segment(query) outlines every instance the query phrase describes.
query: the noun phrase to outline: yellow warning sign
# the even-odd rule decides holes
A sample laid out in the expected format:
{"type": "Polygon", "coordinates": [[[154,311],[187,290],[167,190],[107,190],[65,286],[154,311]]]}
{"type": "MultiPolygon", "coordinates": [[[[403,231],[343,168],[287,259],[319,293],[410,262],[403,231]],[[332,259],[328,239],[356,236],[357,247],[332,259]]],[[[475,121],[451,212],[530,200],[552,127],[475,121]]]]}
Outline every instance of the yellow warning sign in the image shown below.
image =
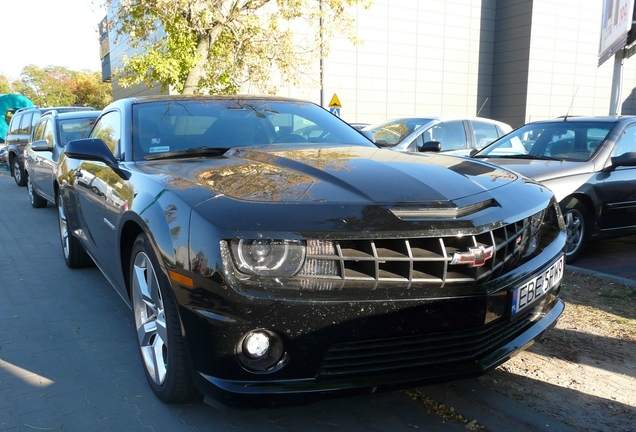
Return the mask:
{"type": "Polygon", "coordinates": [[[336,94],[334,93],[333,97],[332,97],[330,102],[328,106],[330,108],[342,108],[342,105],[339,100],[336,94]]]}

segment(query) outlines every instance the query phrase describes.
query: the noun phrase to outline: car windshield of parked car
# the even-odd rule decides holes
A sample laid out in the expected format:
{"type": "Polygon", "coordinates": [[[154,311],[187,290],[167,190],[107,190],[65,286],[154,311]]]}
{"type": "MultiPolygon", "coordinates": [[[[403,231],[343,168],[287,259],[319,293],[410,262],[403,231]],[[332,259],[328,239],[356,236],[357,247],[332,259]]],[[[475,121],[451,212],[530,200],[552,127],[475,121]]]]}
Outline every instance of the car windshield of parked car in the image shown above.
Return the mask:
{"type": "Polygon", "coordinates": [[[613,127],[614,123],[592,122],[565,122],[533,123],[523,126],[513,131],[476,153],[473,157],[508,158],[553,159],[571,161],[585,161],[589,160],[609,134],[613,127]]]}
{"type": "Polygon", "coordinates": [[[393,147],[397,145],[417,129],[431,121],[431,119],[425,118],[410,118],[406,119],[397,119],[371,126],[365,128],[365,131],[370,131],[373,135],[374,143],[379,146],[386,147],[393,147]]]}
{"type": "Polygon", "coordinates": [[[80,119],[64,120],[60,121],[58,131],[59,134],[58,141],[63,148],[69,141],[80,139],[87,137],[92,128],[92,127],[95,122],[96,118],[92,118],[88,119],[80,119]]]}
{"type": "Polygon", "coordinates": [[[133,147],[135,160],[144,160],[202,154],[217,154],[228,148],[264,145],[288,145],[292,143],[300,145],[311,145],[316,143],[373,146],[370,141],[344,122],[319,106],[301,101],[285,101],[261,99],[195,99],[185,100],[157,101],[133,105],[133,147]]]}

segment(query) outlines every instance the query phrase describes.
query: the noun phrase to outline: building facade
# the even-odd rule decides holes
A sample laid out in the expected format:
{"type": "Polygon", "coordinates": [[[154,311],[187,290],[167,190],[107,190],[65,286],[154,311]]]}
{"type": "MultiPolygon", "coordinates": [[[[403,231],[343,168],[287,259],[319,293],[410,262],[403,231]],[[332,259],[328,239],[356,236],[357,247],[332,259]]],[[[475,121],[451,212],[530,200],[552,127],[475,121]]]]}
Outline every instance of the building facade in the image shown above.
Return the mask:
{"type": "MultiPolygon", "coordinates": [[[[330,53],[323,61],[323,85],[320,89],[320,68],[318,58],[314,69],[308,72],[316,86],[296,87],[279,84],[279,95],[308,99],[327,107],[335,94],[341,104],[340,115],[344,120],[373,123],[396,117],[416,115],[463,115],[489,117],[508,123],[515,127],[530,121],[567,115],[609,115],[615,69],[613,58],[598,66],[598,56],[603,0],[374,0],[371,8],[356,7],[353,11],[356,19],[356,31],[362,43],[355,46],[344,37],[333,39],[330,53]]],[[[636,58],[624,60],[622,68],[622,93],[620,104],[622,114],[636,114],[636,98],[632,90],[636,85],[636,58]]],[[[149,89],[144,86],[122,89],[112,77],[114,99],[145,94],[160,94],[160,88],[149,89]]],[[[113,71],[121,64],[122,55],[127,52],[126,39],[120,39],[116,44],[111,42],[108,64],[113,71]]]]}

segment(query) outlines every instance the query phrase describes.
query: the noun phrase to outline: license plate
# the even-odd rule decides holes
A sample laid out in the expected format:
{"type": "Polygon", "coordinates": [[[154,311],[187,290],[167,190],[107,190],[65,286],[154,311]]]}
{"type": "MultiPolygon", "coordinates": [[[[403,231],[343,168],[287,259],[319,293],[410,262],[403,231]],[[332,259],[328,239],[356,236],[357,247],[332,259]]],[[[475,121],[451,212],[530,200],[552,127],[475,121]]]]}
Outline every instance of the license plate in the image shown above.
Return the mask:
{"type": "Polygon", "coordinates": [[[564,263],[564,257],[562,256],[547,269],[540,274],[529,279],[520,286],[514,289],[512,293],[513,297],[512,300],[511,317],[514,317],[531,307],[540,300],[557,285],[563,279],[564,263]]]}

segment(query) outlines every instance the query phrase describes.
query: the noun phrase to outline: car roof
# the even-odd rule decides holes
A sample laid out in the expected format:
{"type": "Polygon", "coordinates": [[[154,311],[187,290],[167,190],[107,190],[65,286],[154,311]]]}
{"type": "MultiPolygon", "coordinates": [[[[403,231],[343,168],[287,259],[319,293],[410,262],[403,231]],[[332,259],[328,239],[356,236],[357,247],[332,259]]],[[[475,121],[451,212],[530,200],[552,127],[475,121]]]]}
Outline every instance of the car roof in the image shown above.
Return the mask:
{"type": "Polygon", "coordinates": [[[463,120],[481,121],[488,122],[498,124],[507,125],[506,123],[501,121],[489,118],[483,117],[470,116],[450,115],[435,115],[431,116],[409,116],[397,117],[381,122],[375,124],[381,124],[403,120],[410,120],[433,121],[440,121],[463,120]]]}
{"type": "MultiPolygon", "coordinates": [[[[101,112],[97,110],[89,110],[87,111],[75,111],[58,113],[57,118],[61,120],[65,119],[86,118],[97,118],[101,112]]],[[[41,117],[45,119],[45,116],[41,117]]]]}
{"type": "Polygon", "coordinates": [[[19,112],[31,110],[37,110],[48,111],[52,110],[61,111],[84,111],[97,110],[93,107],[83,106],[64,106],[46,107],[30,106],[28,107],[20,108],[15,112],[19,112]]]}
{"type": "Polygon", "coordinates": [[[571,116],[552,119],[539,120],[528,123],[529,124],[543,124],[550,123],[548,124],[565,123],[577,123],[594,122],[613,123],[623,121],[627,122],[636,120],[636,116],[628,115],[615,115],[611,116],[571,116]]]}
{"type": "Polygon", "coordinates": [[[310,103],[314,103],[306,100],[280,96],[258,95],[153,95],[149,96],[137,96],[119,100],[122,101],[128,100],[136,104],[141,103],[163,101],[190,100],[261,100],[284,101],[288,101],[310,103]]]}

